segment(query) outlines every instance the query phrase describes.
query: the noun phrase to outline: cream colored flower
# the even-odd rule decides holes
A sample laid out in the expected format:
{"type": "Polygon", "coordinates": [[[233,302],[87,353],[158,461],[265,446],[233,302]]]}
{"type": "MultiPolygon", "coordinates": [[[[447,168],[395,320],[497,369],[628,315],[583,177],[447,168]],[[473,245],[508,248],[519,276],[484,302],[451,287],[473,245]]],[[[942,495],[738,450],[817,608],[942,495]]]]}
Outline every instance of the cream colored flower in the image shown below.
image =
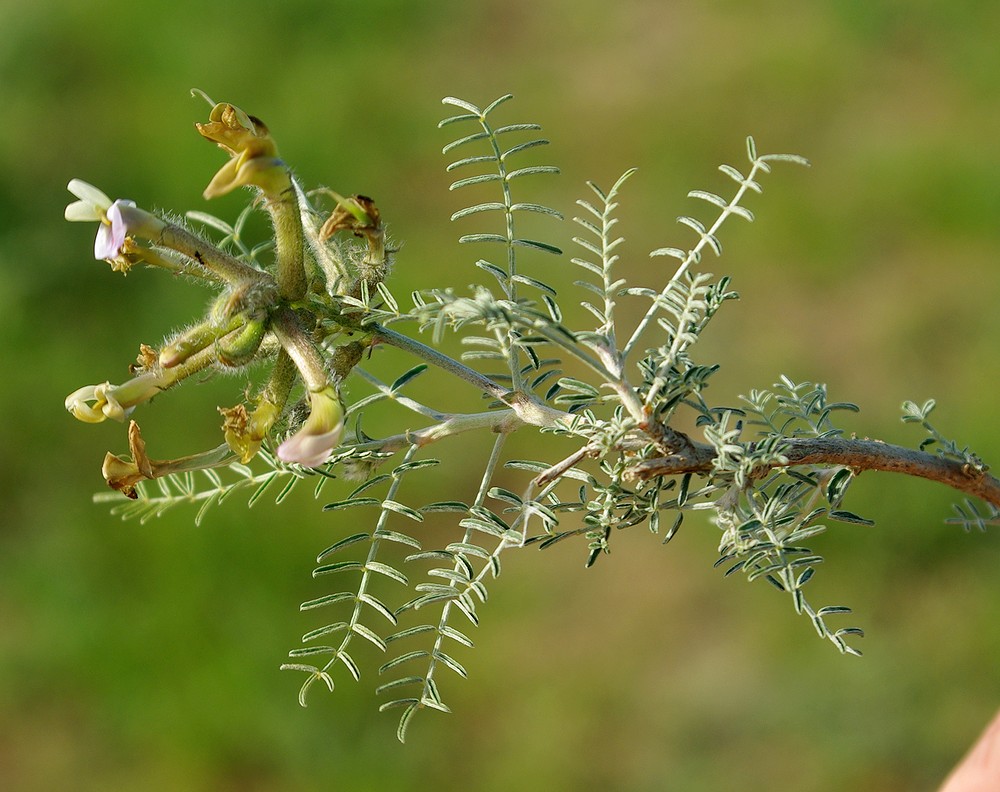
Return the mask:
{"type": "Polygon", "coordinates": [[[277,455],[283,462],[294,463],[307,467],[318,467],[328,460],[339,443],[343,430],[344,411],[338,395],[332,386],[328,386],[322,390],[311,393],[311,412],[306,421],[296,434],[284,441],[277,449],[277,455]]]}

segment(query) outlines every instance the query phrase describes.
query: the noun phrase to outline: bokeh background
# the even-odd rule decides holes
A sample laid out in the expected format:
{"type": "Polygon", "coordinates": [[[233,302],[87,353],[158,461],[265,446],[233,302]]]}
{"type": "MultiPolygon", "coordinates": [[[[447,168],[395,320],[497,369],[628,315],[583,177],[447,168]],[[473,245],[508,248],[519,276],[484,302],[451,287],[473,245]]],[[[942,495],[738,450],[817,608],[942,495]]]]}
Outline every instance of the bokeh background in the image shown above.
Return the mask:
{"type": "MultiPolygon", "coordinates": [[[[627,166],[640,167],[621,198],[627,274],[656,281],[661,263],[645,252],[690,241],[675,216],[704,210],[684,197],[689,188],[729,189],[716,164],[741,162],[748,132],[766,149],[810,157],[813,168],[780,167],[750,204],[759,221],[725,227],[726,256],[708,266],[731,275],[744,300],[726,307],[702,345],[701,358],[724,364],[708,395],[722,404],[779,377],[827,382],[831,396],[863,406],[844,426],[859,435],[916,444],[920,435],[897,420],[902,400],[937,397],[939,427],[991,460],[1000,460],[996,389],[1000,370],[1000,48],[1000,4],[933,0],[786,2],[408,2],[272,1],[0,2],[0,488],[0,787],[11,790],[720,789],[933,789],[1000,704],[1000,538],[944,525],[954,496],[941,486],[867,474],[856,483],[851,508],[878,521],[878,528],[840,525],[816,544],[829,560],[811,585],[816,604],[850,604],[867,632],[862,660],[836,655],[776,591],[713,571],[717,536],[710,524],[691,520],[666,549],[642,527],[617,535],[613,554],[588,572],[581,544],[511,555],[483,613],[475,651],[461,655],[472,677],[444,689],[455,715],[418,718],[404,747],[394,741],[395,718],[376,713],[375,674],[297,706],[298,678],[277,666],[318,617],[297,612],[297,603],[326,592],[309,574],[316,552],[356,528],[356,516],[322,512],[304,489],[283,506],[227,504],[196,528],[187,509],[143,525],[119,522],[93,501],[104,451],[126,449],[122,426],[77,424],[62,409],[63,396],[83,384],[122,378],[140,340],[152,344],[202,311],[207,296],[191,285],[144,270],[122,278],[90,258],[93,228],[62,221],[66,181],[76,176],[147,206],[237,215],[240,196],[207,207],[199,195],[223,156],[192,130],[208,108],[188,94],[194,86],[264,117],[304,181],[374,196],[402,247],[393,290],[473,283],[475,251],[459,247],[449,214],[473,199],[447,192],[440,97],[454,94],[482,104],[511,91],[508,120],[542,122],[562,177],[537,181],[537,198],[571,214],[588,178],[608,187],[627,166]]],[[[157,457],[189,453],[217,442],[217,404],[233,404],[243,382],[224,378],[170,395],[136,414],[157,457]]],[[[461,463],[433,495],[460,495],[475,487],[474,465],[461,463]]],[[[573,226],[545,231],[567,249],[573,226]]],[[[455,443],[461,455],[481,453],[478,445],[455,443]]]]}

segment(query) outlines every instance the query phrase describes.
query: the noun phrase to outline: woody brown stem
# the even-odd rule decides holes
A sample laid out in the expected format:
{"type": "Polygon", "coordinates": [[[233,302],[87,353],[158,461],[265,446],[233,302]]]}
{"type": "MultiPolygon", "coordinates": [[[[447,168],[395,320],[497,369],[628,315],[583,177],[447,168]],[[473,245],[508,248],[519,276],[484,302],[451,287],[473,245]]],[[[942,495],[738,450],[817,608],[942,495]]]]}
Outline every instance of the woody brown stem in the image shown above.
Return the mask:
{"type": "MultiPolygon", "coordinates": [[[[779,451],[788,461],[784,464],[771,463],[771,467],[789,467],[805,465],[834,465],[848,467],[856,471],[875,470],[900,473],[936,481],[1000,508],[1000,480],[981,469],[969,464],[920,451],[877,441],[839,438],[791,438],[779,451]]],[[[628,468],[630,478],[643,480],[659,476],[670,476],[688,473],[711,473],[716,451],[710,446],[695,443],[691,449],[666,457],[643,460],[628,468]]]]}

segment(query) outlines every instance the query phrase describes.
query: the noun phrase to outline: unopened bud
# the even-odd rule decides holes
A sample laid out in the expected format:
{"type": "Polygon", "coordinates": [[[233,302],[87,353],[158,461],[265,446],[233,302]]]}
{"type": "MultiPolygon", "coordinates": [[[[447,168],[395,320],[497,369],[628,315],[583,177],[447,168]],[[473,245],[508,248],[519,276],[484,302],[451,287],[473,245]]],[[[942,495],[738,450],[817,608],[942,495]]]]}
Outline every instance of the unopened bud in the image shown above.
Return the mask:
{"type": "Polygon", "coordinates": [[[182,333],[179,337],[168,343],[160,350],[159,363],[163,368],[170,368],[184,362],[192,355],[204,349],[215,341],[224,330],[220,330],[213,322],[204,322],[182,333]]]}
{"type": "Polygon", "coordinates": [[[215,348],[219,363],[228,367],[239,367],[247,364],[253,359],[257,352],[265,335],[267,325],[265,320],[261,318],[248,321],[241,327],[220,338],[217,342],[215,348]]]}

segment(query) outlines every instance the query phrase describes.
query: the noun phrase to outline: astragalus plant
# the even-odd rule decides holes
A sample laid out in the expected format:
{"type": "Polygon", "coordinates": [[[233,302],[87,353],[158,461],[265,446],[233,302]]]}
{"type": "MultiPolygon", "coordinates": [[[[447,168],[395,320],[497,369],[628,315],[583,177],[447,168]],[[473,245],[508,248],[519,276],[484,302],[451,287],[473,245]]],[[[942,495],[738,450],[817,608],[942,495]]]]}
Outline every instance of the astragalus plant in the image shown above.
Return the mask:
{"type": "Polygon", "coordinates": [[[737,297],[729,279],[703,271],[705,256],[721,256],[720,228],[727,222],[753,221],[746,199],[755,198],[772,168],[808,165],[799,156],[762,154],[748,137],[743,166],[720,166],[733,183],[726,196],[695,189],[696,215],[681,217],[681,243],[653,250],[639,283],[623,278],[625,247],[616,232],[618,202],[632,170],[605,189],[591,183],[567,224],[559,211],[529,199],[532,184],[559,172],[535,159],[547,143],[535,123],[507,123],[509,95],[484,107],[447,97],[451,186],[470,200],[451,217],[479,219],[485,231],[459,237],[478,253],[479,285],[470,289],[428,286],[403,300],[388,284],[397,253],[373,199],[300,185],[263,122],[229,103],[215,104],[197,131],[229,156],[203,193],[208,199],[247,187],[252,201],[233,223],[196,211],[182,219],[159,216],[74,179],[66,219],[98,222],[94,255],[122,273],[139,264],[205,283],[217,293],[205,315],[154,347],[142,344],[129,381],[84,386],[67,397],[66,408],[81,421],[127,420],[128,453],[106,455],[102,469],[121,516],[147,519],[179,504],[200,503],[197,520],[214,504],[242,491],[249,506],[266,494],[281,501],[299,482],[311,481],[318,496],[333,478],[354,482],[324,506],[331,544],[319,553],[314,576],[329,586],[302,606],[320,619],[283,667],[302,673],[301,703],[317,682],[333,691],[337,674],[362,677],[354,646],[365,641],[384,653],[377,690],[383,709],[400,708],[399,739],[416,712],[447,709],[442,693],[450,675],[467,676],[455,647],[469,647],[505,555],[577,540],[588,566],[608,553],[618,530],[644,524],[654,540],[666,543],[692,511],[706,511],[719,532],[718,567],[772,584],[841,652],[854,654],[861,629],[840,625],[848,607],[811,605],[805,589],[822,558],[809,549],[810,540],[836,522],[872,524],[844,506],[851,482],[864,470],[896,471],[943,482],[966,495],[951,521],[982,529],[1000,516],[1000,484],[974,452],[943,437],[928,421],[934,402],[903,404],[903,419],[921,430],[914,450],[846,435],[839,421],[858,407],[829,399],[824,386],[766,374],[777,385],[749,389],[737,405],[719,406],[706,400],[705,390],[720,364],[697,358],[697,341],[716,314],[737,297]],[[156,459],[132,416],[138,406],[186,380],[201,381],[213,370],[240,374],[232,405],[221,406],[222,434],[213,447],[179,459],[156,459]],[[459,433],[476,435],[482,453],[461,463],[478,467],[479,486],[431,503],[420,498],[459,433]],[[412,359],[387,382],[370,373],[365,363],[388,346],[412,359]],[[504,445],[515,430],[561,438],[536,444],[536,459],[511,458],[504,445]],[[394,433],[372,438],[361,418],[378,401],[396,417],[394,433]],[[256,244],[244,237],[248,217],[266,212],[274,234],[256,244]],[[545,279],[559,267],[573,270],[576,285],[560,294],[545,279]],[[461,390],[483,397],[478,411],[456,411],[451,398],[461,390]],[[434,404],[416,400],[410,385],[434,377],[434,404]],[[451,525],[450,542],[421,530],[426,517],[451,525]],[[552,242],[521,231],[532,214],[551,231],[552,242]],[[438,348],[447,334],[457,335],[466,350],[456,359],[438,348]]]}

